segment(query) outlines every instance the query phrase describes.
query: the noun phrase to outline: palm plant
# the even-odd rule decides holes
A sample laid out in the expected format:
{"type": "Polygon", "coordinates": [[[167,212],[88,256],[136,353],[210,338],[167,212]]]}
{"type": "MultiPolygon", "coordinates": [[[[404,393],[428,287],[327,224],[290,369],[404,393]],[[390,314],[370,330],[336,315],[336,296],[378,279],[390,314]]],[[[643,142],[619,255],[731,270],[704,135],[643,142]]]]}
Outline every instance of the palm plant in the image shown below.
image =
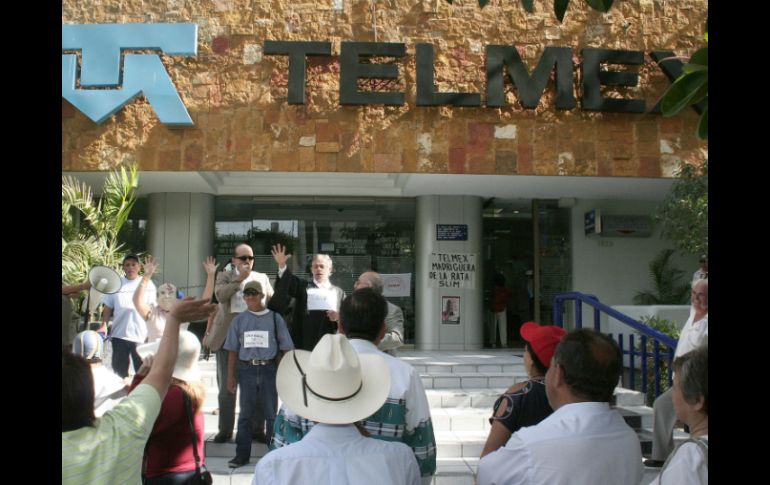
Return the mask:
{"type": "Polygon", "coordinates": [[[138,185],[138,176],[135,165],[127,171],[124,167],[110,173],[105,180],[101,197],[95,200],[90,187],[84,183],[70,176],[62,176],[62,282],[77,282],[86,280],[89,269],[96,265],[103,265],[116,269],[120,266],[122,245],[118,240],[118,233],[126,221],[135,202],[138,185]],[[72,216],[79,213],[79,217],[72,216]]]}
{"type": "Polygon", "coordinates": [[[647,305],[686,304],[690,289],[690,285],[686,283],[679,283],[685,272],[672,266],[671,259],[674,253],[674,249],[664,249],[649,263],[650,275],[653,281],[654,291],[639,291],[634,297],[634,303],[638,305],[647,305]]]}

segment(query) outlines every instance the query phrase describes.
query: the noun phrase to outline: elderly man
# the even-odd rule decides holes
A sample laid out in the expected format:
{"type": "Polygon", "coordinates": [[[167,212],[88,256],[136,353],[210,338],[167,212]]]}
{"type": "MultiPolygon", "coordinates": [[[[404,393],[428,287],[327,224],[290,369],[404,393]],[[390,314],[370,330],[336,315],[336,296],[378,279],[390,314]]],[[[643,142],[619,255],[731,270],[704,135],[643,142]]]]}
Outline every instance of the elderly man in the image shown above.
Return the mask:
{"type": "Polygon", "coordinates": [[[344,291],[331,283],[329,279],[333,269],[331,258],[325,254],[314,254],[311,264],[312,281],[301,280],[287,268],[286,263],[291,256],[286,254],[285,246],[278,244],[273,246],[271,252],[278,266],[278,272],[275,283],[276,293],[275,310],[282,314],[286,314],[290,297],[295,298],[295,303],[290,331],[292,339],[298,349],[311,351],[322,337],[326,334],[331,334],[336,332],[339,319],[338,313],[342,301],[346,296],[344,291]],[[327,305],[326,309],[320,308],[309,308],[309,295],[313,296],[311,301],[327,305]]]}
{"type": "MultiPolygon", "coordinates": [[[[700,279],[693,282],[691,297],[692,302],[690,316],[681,331],[675,353],[675,358],[683,355],[708,343],[708,279],[700,279]]],[[[672,399],[672,389],[670,388],[654,401],[653,408],[653,438],[651,459],[645,460],[644,465],[651,467],[661,467],[673,449],[673,429],[676,423],[676,416],[672,399]]]]}
{"type": "MultiPolygon", "coordinates": [[[[402,309],[387,301],[387,315],[385,319],[386,332],[378,347],[382,351],[394,356],[396,355],[395,349],[404,344],[404,317],[402,309]]],[[[382,295],[384,288],[384,283],[382,277],[376,272],[372,271],[368,271],[361,274],[354,284],[354,289],[357,290],[363,288],[372,288],[377,294],[382,295]]]]}
{"type": "Polygon", "coordinates": [[[589,329],[580,329],[566,335],[558,346],[546,375],[546,392],[549,404],[555,410],[550,416],[536,425],[523,428],[513,434],[505,446],[481,458],[478,465],[477,485],[510,483],[533,485],[594,485],[598,484],[637,485],[642,480],[643,470],[638,437],[618,413],[608,406],[621,373],[622,359],[619,347],[611,338],[589,329]]]}
{"type": "MultiPolygon", "coordinates": [[[[249,244],[244,242],[235,246],[232,261],[232,270],[220,272],[217,276],[215,286],[215,294],[219,303],[218,312],[212,324],[210,332],[206,335],[203,343],[216,353],[219,414],[219,431],[213,441],[217,443],[223,443],[229,440],[232,436],[234,426],[235,406],[235,394],[230,392],[227,385],[228,375],[228,351],[223,348],[232,320],[239,314],[247,309],[243,296],[243,290],[247,282],[254,281],[259,282],[264,290],[263,303],[265,307],[273,294],[273,289],[266,274],[252,271],[254,260],[253,251],[249,244]]],[[[257,416],[255,424],[257,439],[265,440],[264,435],[264,417],[257,416]]]]}

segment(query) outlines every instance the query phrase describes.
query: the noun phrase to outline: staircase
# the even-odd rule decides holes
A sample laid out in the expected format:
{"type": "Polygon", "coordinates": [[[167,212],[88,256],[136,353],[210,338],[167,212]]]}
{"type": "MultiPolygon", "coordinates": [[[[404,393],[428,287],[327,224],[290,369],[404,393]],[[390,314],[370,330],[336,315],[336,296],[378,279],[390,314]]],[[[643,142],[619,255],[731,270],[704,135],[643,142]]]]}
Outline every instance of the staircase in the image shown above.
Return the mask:
{"type": "MultiPolygon", "coordinates": [[[[473,485],[478,461],[489,431],[489,419],[495,399],[508,387],[527,378],[523,366],[522,349],[497,349],[478,351],[423,351],[407,350],[399,352],[399,358],[413,365],[420,373],[430,406],[437,446],[437,472],[432,483],[436,485],[473,485]]],[[[217,407],[216,367],[214,355],[210,360],[200,362],[207,390],[204,407],[206,446],[206,463],[214,478],[214,484],[250,485],[256,463],[267,451],[266,445],[253,441],[251,464],[237,469],[228,468],[227,462],[235,456],[235,442],[216,444],[212,440],[217,431],[218,416],[211,414],[217,407]]],[[[648,455],[651,447],[652,427],[652,409],[644,405],[644,396],[639,392],[617,387],[615,394],[616,408],[639,436],[643,454],[648,455]]],[[[641,485],[649,484],[657,474],[659,469],[647,469],[641,485]]],[[[687,438],[683,432],[675,432],[675,441],[687,438]]]]}

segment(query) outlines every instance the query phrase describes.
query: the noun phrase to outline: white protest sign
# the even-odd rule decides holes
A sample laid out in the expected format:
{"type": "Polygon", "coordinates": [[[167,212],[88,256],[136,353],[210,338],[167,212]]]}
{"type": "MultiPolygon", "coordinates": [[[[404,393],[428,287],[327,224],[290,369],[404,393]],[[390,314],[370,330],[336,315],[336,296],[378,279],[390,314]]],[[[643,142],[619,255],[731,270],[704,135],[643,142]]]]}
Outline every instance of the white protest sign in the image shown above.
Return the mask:
{"type": "Polygon", "coordinates": [[[307,288],[307,308],[309,311],[318,310],[326,310],[337,311],[337,304],[336,293],[332,290],[316,288],[307,288]]]}
{"type": "Polygon", "coordinates": [[[475,289],[476,261],[476,253],[431,253],[430,261],[431,263],[428,279],[429,286],[435,288],[456,288],[475,289]]]}

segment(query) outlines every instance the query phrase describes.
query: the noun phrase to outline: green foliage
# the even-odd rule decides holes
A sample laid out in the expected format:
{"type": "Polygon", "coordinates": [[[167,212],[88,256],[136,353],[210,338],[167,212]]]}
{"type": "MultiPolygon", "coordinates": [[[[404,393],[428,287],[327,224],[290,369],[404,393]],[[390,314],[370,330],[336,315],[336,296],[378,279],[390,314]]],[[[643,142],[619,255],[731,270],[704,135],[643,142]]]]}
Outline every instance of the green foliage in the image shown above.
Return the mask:
{"type": "MultiPolygon", "coordinates": [[[[553,0],[554,12],[559,22],[563,22],[563,19],[570,2],[570,0],[553,0]]],[[[585,0],[590,7],[601,12],[607,12],[613,4],[614,0],[585,0]]],[[[528,13],[534,13],[533,0],[521,0],[521,4],[528,13]]],[[[489,3],[489,0],[477,0],[481,9],[489,3]]],[[[453,0],[446,0],[448,4],[453,4],[453,0]]]]}
{"type": "Polygon", "coordinates": [[[653,259],[649,265],[650,274],[653,284],[654,289],[651,291],[642,291],[637,293],[634,298],[634,303],[638,305],[667,305],[686,304],[688,296],[690,292],[690,284],[680,282],[685,273],[681,270],[673,267],[671,263],[671,258],[674,253],[674,249],[664,249],[653,259]]]}
{"type": "Polygon", "coordinates": [[[91,188],[83,182],[68,176],[62,177],[62,282],[68,283],[83,282],[87,277],[88,272],[94,265],[102,265],[118,269],[122,259],[122,246],[119,242],[118,236],[136,200],[136,192],[138,188],[138,176],[135,166],[128,171],[124,168],[109,174],[106,178],[101,197],[95,201],[91,188]],[[77,213],[81,217],[72,217],[77,213]]]}
{"type": "MultiPolygon", "coordinates": [[[[708,47],[706,46],[695,52],[683,67],[683,73],[669,87],[663,95],[661,102],[661,108],[663,115],[668,117],[673,116],[686,107],[703,102],[703,105],[697,129],[698,136],[702,139],[708,139],[708,47]]],[[[708,43],[708,31],[704,38],[708,43]]]]}
{"type": "MultiPolygon", "coordinates": [[[[661,319],[657,317],[651,317],[643,316],[640,319],[645,325],[678,340],[680,331],[674,323],[666,319],[661,319]]],[[[647,357],[647,391],[646,395],[647,405],[651,407],[655,399],[654,392],[654,368],[653,339],[648,339],[646,343],[648,356],[647,357]]],[[[659,376],[660,388],[661,393],[668,389],[668,361],[667,357],[663,357],[660,362],[660,372],[659,376]]],[[[661,352],[669,350],[672,352],[676,349],[667,349],[666,345],[662,345],[658,347],[661,352]]],[[[636,352],[641,352],[641,340],[635,344],[636,352]]]]}
{"type": "Polygon", "coordinates": [[[706,160],[701,166],[683,165],[679,172],[679,177],[673,185],[670,192],[655,214],[654,219],[662,224],[662,236],[670,240],[678,250],[694,254],[708,254],[708,163],[706,160]]]}

